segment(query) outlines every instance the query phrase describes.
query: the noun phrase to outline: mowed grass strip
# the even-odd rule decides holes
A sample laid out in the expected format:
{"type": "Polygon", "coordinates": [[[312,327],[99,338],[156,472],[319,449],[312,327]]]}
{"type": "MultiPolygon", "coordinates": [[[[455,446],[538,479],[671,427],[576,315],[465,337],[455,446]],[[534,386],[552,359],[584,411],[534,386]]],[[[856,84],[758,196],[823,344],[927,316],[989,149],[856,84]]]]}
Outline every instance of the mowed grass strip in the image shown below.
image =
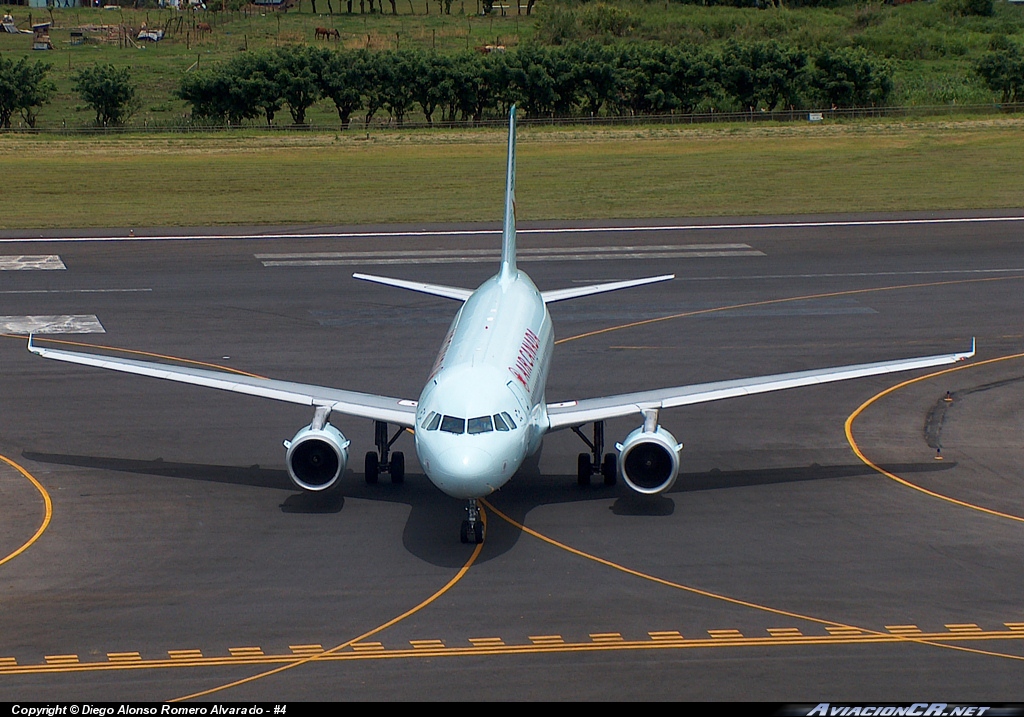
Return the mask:
{"type": "MultiPolygon", "coordinates": [[[[5,187],[0,227],[108,227],[256,224],[347,224],[499,220],[501,211],[505,146],[500,130],[461,133],[423,132],[333,136],[214,136],[201,138],[129,137],[118,140],[87,138],[59,139],[7,136],[0,162],[5,187]]],[[[520,219],[554,219],[748,215],[910,210],[1024,207],[1024,121],[1002,120],[977,122],[684,130],[527,130],[520,135],[517,201],[520,219]]]]}

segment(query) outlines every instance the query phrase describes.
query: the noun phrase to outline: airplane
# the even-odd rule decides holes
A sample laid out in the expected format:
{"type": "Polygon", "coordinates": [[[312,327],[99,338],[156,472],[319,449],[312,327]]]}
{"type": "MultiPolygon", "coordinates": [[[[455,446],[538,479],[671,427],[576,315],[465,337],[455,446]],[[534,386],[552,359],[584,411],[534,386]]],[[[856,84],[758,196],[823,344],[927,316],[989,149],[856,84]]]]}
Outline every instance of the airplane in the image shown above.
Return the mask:
{"type": "Polygon", "coordinates": [[[539,448],[546,433],[569,427],[590,449],[578,455],[577,480],[583,486],[599,475],[607,486],[615,484],[619,475],[636,494],[657,495],[671,489],[679,473],[682,444],[658,422],[661,410],[747,395],[953,363],[975,356],[975,341],[970,351],[730,380],[553,403],[546,401],[546,384],[555,338],[547,304],[674,279],[672,274],[541,292],[516,263],[515,185],[516,107],[509,112],[505,206],[499,272],[474,290],[357,273],[352,277],[461,302],[417,401],[319,386],[230,374],[226,372],[39,347],[29,335],[28,350],[46,358],[313,406],[313,420],[284,443],[286,468],[294,485],[308,492],[330,490],[346,471],[350,442],[329,420],[333,412],[374,420],[376,450],[365,453],[365,482],[374,484],[387,471],[393,483],[402,483],[405,472],[404,453],[389,450],[404,430],[413,430],[417,458],[428,479],[449,496],[469,501],[459,535],[463,543],[481,544],[485,532],[477,501],[502,487],[539,448]],[[604,421],[625,416],[638,416],[640,425],[615,446],[617,453],[604,453],[604,421]],[[581,430],[589,423],[594,426],[590,439],[581,430]],[[399,429],[389,438],[389,424],[399,429]]]}

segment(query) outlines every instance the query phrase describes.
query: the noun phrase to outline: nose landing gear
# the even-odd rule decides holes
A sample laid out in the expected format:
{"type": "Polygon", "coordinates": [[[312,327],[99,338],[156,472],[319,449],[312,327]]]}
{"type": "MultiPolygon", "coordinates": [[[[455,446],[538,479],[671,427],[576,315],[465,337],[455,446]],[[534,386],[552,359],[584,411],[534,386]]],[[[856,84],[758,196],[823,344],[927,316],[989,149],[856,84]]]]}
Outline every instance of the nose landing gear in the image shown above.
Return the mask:
{"type": "Polygon", "coordinates": [[[476,499],[470,499],[466,509],[467,515],[467,519],[463,521],[460,532],[460,539],[462,543],[467,544],[471,543],[476,544],[482,543],[484,539],[484,525],[480,518],[480,511],[476,499]]]}

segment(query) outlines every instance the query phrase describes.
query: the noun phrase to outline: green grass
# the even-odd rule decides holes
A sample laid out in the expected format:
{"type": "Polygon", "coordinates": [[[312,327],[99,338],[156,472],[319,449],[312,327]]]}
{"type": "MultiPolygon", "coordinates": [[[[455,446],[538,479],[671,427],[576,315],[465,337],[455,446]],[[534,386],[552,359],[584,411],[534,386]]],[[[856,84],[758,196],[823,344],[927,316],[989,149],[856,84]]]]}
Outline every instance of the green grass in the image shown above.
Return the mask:
{"type": "MultiPolygon", "coordinates": [[[[472,220],[498,221],[501,210],[505,135],[497,129],[464,132],[418,131],[373,134],[268,136],[255,133],[198,137],[50,138],[7,136],[0,169],[6,178],[2,227],[160,226],[164,225],[429,222],[472,220]]],[[[521,219],[615,218],[702,215],[710,216],[867,211],[1021,207],[1024,203],[1024,121],[1008,119],[960,123],[941,122],[759,127],[734,126],[685,130],[673,128],[521,130],[517,189],[521,219]]]]}
{"type": "MultiPolygon", "coordinates": [[[[454,0],[451,15],[440,15],[435,0],[395,0],[399,15],[383,14],[326,14],[326,0],[318,0],[319,15],[312,14],[310,0],[302,0],[299,12],[257,14],[209,12],[191,19],[186,13],[182,31],[159,43],[122,48],[114,44],[89,44],[73,47],[68,44],[70,29],[88,23],[159,27],[182,15],[170,10],[52,10],[54,52],[31,52],[31,36],[0,34],[0,54],[13,58],[27,56],[50,63],[59,92],[39,114],[40,126],[85,126],[95,118],[72,90],[73,76],[81,68],[101,62],[130,67],[140,89],[142,107],[133,124],[173,124],[188,112],[188,105],[172,96],[184,72],[198,60],[200,67],[234,57],[241,49],[313,42],[315,26],[336,27],[341,33],[340,47],[388,49],[414,47],[449,53],[488,43],[512,45],[545,38],[553,16],[575,6],[593,14],[602,3],[637,18],[636,26],[623,37],[604,34],[575,22],[580,38],[592,37],[604,42],[649,40],[717,47],[731,38],[743,40],[774,39],[810,50],[824,44],[859,44],[894,61],[896,86],[891,104],[931,104],[991,102],[995,98],[972,72],[973,63],[997,33],[1024,44],[1024,7],[997,0],[993,18],[953,18],[944,11],[941,2],[919,2],[893,8],[879,3],[852,4],[831,8],[769,9],[714,7],[642,0],[595,0],[580,5],[568,0],[540,0],[535,15],[477,16],[477,0],[454,0]],[[187,27],[196,20],[210,21],[214,33],[198,39],[187,27]]],[[[308,122],[332,127],[338,120],[330,102],[320,102],[310,110],[308,122]]],[[[52,17],[49,11],[9,6],[20,26],[26,27],[30,11],[35,21],[52,17]]],[[[332,0],[337,11],[344,7],[340,0],[332,0]]]]}

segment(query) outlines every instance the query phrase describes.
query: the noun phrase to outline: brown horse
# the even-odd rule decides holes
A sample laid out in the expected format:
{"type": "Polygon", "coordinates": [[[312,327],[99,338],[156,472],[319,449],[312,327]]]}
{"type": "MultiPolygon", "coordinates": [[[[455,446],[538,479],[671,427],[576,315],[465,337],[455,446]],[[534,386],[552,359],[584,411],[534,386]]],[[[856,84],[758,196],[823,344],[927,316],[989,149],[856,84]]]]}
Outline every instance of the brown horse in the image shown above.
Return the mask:
{"type": "Polygon", "coordinates": [[[196,30],[198,35],[201,36],[206,33],[212,33],[212,29],[209,23],[201,22],[196,24],[196,30]]]}
{"type": "Polygon", "coordinates": [[[334,28],[317,27],[315,30],[315,40],[324,39],[334,38],[336,40],[340,40],[340,34],[338,30],[334,28]]]}

